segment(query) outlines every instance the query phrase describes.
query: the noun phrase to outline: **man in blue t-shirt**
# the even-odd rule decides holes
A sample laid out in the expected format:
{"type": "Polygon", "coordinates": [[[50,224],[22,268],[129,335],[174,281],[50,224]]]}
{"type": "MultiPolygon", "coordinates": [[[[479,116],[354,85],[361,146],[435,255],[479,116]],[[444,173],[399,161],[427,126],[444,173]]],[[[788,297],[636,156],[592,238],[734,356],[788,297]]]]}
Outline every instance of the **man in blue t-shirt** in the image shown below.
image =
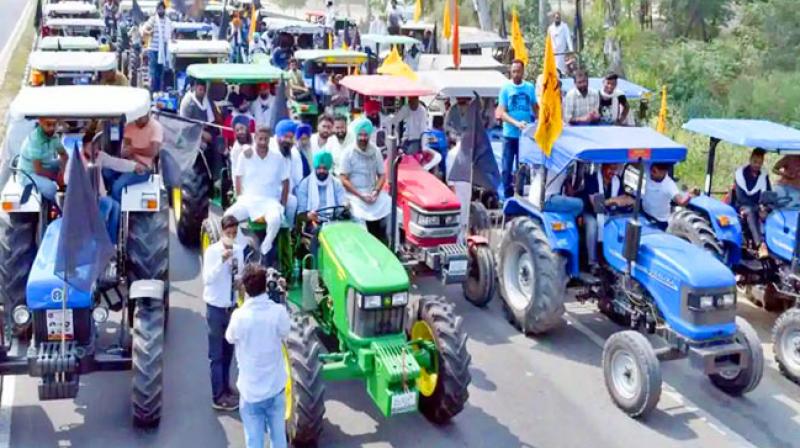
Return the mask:
{"type": "Polygon", "coordinates": [[[502,174],[504,193],[505,198],[513,196],[513,173],[515,160],[519,153],[519,140],[521,132],[529,123],[533,122],[538,112],[538,106],[534,87],[532,83],[523,80],[524,70],[524,63],[519,60],[513,60],[511,67],[511,83],[506,84],[500,92],[496,117],[503,121],[503,133],[504,141],[502,161],[502,174]]]}

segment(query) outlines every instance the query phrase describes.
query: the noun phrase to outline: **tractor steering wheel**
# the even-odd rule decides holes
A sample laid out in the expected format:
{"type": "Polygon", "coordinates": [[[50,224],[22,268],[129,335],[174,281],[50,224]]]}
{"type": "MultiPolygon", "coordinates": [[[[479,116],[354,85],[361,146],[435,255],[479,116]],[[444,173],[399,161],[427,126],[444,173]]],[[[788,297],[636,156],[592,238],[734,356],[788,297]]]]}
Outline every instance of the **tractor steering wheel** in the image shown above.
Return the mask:
{"type": "MultiPolygon", "coordinates": [[[[343,205],[335,205],[337,206],[324,207],[315,211],[320,224],[335,221],[349,220],[350,218],[349,208],[343,205]]],[[[300,213],[307,217],[310,211],[300,213]]]]}

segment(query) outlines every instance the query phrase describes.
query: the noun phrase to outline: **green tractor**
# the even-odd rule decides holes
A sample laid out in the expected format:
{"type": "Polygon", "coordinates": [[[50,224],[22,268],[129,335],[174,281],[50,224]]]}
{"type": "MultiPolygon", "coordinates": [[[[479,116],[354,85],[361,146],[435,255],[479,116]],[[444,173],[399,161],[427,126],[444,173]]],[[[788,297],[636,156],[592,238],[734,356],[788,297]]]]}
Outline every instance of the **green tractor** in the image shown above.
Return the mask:
{"type": "MultiPolygon", "coordinates": [[[[325,409],[324,394],[327,381],[364,379],[368,394],[385,417],[419,410],[436,425],[448,422],[463,409],[468,397],[470,355],[466,347],[467,338],[453,305],[442,300],[423,298],[409,300],[409,279],[405,269],[392,252],[361,225],[344,221],[332,222],[333,218],[318,231],[318,251],[316,256],[308,253],[311,235],[298,231],[293,232],[293,271],[288,281],[287,301],[292,315],[292,330],[284,345],[289,379],[286,387],[287,403],[286,422],[289,439],[293,445],[314,445],[320,437],[325,409]]],[[[222,232],[219,218],[212,216],[204,224],[203,241],[214,242],[222,232]]],[[[343,206],[327,209],[331,217],[343,218],[343,206]]]]}

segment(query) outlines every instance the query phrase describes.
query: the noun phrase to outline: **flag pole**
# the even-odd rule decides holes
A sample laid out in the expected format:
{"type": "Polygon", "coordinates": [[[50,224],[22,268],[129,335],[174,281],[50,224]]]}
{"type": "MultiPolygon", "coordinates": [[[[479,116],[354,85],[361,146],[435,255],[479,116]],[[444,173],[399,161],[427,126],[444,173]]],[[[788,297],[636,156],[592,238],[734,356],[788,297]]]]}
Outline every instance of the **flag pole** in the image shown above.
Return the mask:
{"type": "Polygon", "coordinates": [[[67,308],[66,306],[68,298],[68,288],[69,286],[67,281],[68,275],[68,269],[64,269],[64,288],[62,298],[62,304],[61,309],[62,313],[61,332],[61,352],[62,356],[66,357],[66,314],[67,308]]]}

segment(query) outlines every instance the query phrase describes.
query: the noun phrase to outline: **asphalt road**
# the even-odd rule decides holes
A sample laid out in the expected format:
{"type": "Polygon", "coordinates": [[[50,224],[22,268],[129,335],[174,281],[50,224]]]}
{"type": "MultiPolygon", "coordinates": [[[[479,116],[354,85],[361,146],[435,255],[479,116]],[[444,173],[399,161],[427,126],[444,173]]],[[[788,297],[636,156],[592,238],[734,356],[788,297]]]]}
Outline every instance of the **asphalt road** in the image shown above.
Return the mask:
{"type": "Polygon", "coordinates": [[[2,0],[0,7],[0,49],[3,49],[10,38],[14,29],[22,14],[24,7],[29,0],[2,0]]]}
{"type": "MultiPolygon", "coordinates": [[[[539,341],[522,336],[504,321],[497,299],[486,309],[476,309],[462,299],[459,287],[449,287],[445,293],[456,303],[470,337],[468,348],[472,356],[470,398],[466,409],[448,426],[437,428],[416,414],[382,419],[359,382],[329,383],[326,394],[327,415],[321,446],[528,447],[625,447],[634,443],[650,447],[723,447],[727,446],[788,447],[800,445],[800,389],[780,376],[770,361],[759,389],[743,398],[733,399],[714,389],[704,376],[690,369],[685,360],[663,364],[664,392],[657,410],[645,422],[633,421],[616,409],[607,395],[600,366],[602,340],[618,328],[587,305],[569,304],[568,324],[539,341]]],[[[17,447],[157,447],[188,446],[216,447],[244,445],[238,414],[214,412],[210,407],[204,315],[197,253],[181,247],[173,234],[171,260],[172,309],[167,340],[164,415],[160,428],[151,432],[135,431],[130,425],[129,401],[130,381],[129,373],[102,373],[82,377],[80,394],[76,400],[38,402],[35,379],[16,376],[12,395],[5,391],[2,401],[6,415],[11,402],[10,446],[17,447]]],[[[757,327],[766,342],[773,317],[744,303],[741,310],[757,327]]],[[[426,281],[414,291],[418,294],[433,294],[441,290],[435,282],[426,281]]],[[[771,360],[771,347],[764,345],[771,360]]]]}

